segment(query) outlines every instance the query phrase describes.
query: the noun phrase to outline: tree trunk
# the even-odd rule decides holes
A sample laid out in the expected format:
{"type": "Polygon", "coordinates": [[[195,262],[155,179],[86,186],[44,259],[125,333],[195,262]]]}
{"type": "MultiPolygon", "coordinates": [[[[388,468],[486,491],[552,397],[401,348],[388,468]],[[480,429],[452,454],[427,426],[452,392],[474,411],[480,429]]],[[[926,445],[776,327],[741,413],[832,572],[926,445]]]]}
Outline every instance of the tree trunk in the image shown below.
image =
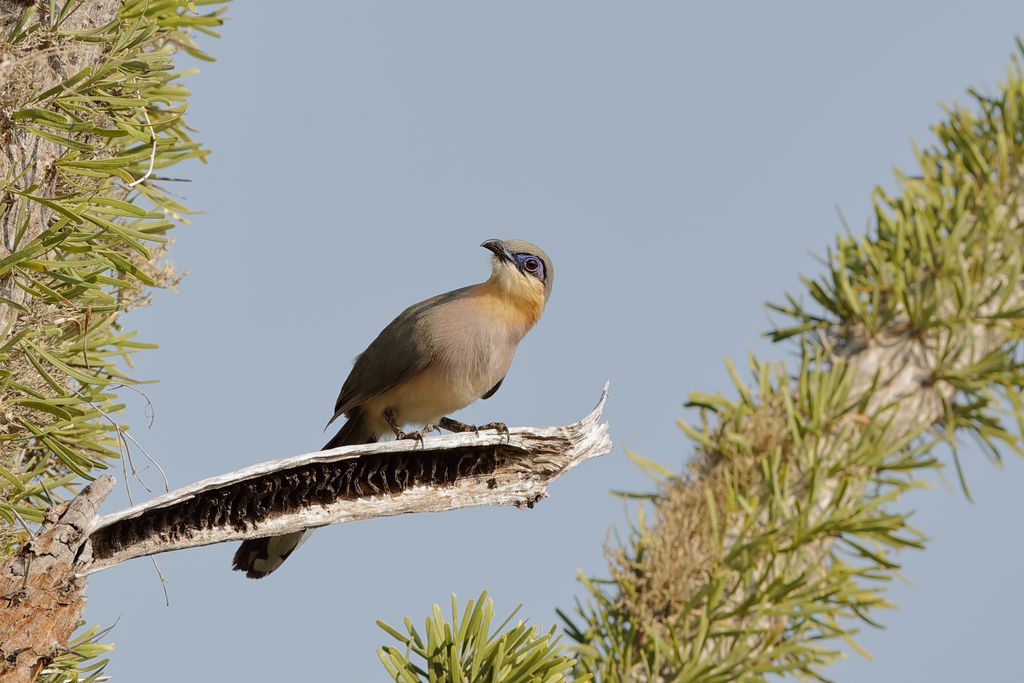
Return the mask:
{"type": "Polygon", "coordinates": [[[91,553],[86,542],[97,520],[98,507],[114,487],[114,478],[104,475],[85,488],[73,499],[52,509],[34,537],[0,568],[0,647],[0,680],[4,683],[30,683],[65,648],[72,633],[77,626],[85,603],[85,578],[78,573],[92,562],[91,553]]]}

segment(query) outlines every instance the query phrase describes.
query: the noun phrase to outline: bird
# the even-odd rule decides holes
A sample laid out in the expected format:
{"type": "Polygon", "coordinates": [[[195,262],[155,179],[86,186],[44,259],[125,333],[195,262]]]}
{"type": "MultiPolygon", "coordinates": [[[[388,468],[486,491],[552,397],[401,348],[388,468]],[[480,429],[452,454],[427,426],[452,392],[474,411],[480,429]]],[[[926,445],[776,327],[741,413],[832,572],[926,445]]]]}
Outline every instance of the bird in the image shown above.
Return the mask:
{"type": "MultiPolygon", "coordinates": [[[[343,415],[347,420],[322,450],[348,445],[372,443],[386,437],[421,439],[439,427],[456,433],[490,428],[508,432],[503,422],[494,422],[477,426],[465,424],[448,416],[479,399],[488,399],[500,388],[521,340],[540,319],[552,291],[554,269],[550,258],[540,247],[520,239],[489,239],[479,245],[492,253],[492,271],[487,281],[428,298],[407,308],[386,326],[357,358],[338,395],[330,424],[343,415]],[[418,431],[406,432],[404,426],[423,425],[418,431]]],[[[252,578],[263,578],[277,569],[313,533],[311,529],[276,536],[244,540],[233,557],[233,568],[252,578]]]]}

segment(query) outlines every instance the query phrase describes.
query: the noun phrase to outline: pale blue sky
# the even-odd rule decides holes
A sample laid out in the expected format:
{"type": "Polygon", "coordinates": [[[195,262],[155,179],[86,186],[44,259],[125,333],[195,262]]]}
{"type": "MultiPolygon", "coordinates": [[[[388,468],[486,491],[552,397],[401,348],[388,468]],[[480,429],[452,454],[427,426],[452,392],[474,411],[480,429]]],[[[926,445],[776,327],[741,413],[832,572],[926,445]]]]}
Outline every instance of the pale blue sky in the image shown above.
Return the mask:
{"type": "MultiPolygon", "coordinates": [[[[91,578],[89,620],[117,626],[111,674],[119,681],[244,680],[386,681],[373,650],[387,639],[373,621],[423,620],[431,604],[490,590],[501,614],[524,602],[523,615],[547,626],[582,593],[574,573],[602,574],[605,534],[625,517],[609,489],[649,487],[623,454],[626,446],[681,470],[691,449],[674,423],[688,392],[728,389],[722,356],[782,358],[790,352],[759,337],[769,325],[762,303],[799,289],[798,276],[821,272],[811,253],[823,253],[840,227],[838,205],[855,231],[867,227],[870,191],[877,182],[892,188],[891,167],[912,168],[911,138],[926,142],[941,106],[1002,78],[1016,32],[1024,31],[1024,6],[1017,2],[720,3],[565,1],[388,3],[354,0],[287,7],[279,3],[233,2],[223,39],[203,44],[220,59],[194,78],[190,122],[214,152],[208,165],[176,169],[195,181],[180,188],[203,214],[178,232],[172,260],[191,273],[176,293],[162,293],[128,321],[162,348],[138,356],[137,376],[162,380],[146,389],[157,414],[150,430],[137,401],[129,415],[136,437],[163,463],[174,487],[258,461],[315,450],[350,362],[391,318],[413,301],[485,278],[490,261],[478,244],[489,237],[522,237],[543,245],[558,269],[552,301],[496,396],[461,413],[464,420],[543,425],[565,423],[587,413],[607,379],[614,452],[559,481],[535,510],[483,509],[364,522],[321,530],[277,574],[257,582],[230,571],[231,544],[159,556],[172,602],[168,609],[151,563],[140,559],[91,578]]],[[[890,592],[899,609],[879,616],[888,629],[862,635],[876,661],[854,656],[826,672],[838,681],[1019,681],[1024,552],[1019,542],[1024,468],[1015,458],[1000,472],[968,446],[963,452],[977,503],[942,487],[908,497],[916,525],[933,537],[927,551],[903,554],[908,581],[890,592]]],[[[105,511],[126,504],[121,491],[105,511]]]]}

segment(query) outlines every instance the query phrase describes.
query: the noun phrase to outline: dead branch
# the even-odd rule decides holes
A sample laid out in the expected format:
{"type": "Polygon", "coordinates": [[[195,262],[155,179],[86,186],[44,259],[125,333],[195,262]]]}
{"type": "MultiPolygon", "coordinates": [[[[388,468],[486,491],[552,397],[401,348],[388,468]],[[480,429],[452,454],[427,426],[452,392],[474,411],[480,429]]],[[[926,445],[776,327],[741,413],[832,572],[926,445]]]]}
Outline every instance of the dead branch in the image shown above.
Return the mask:
{"type": "Polygon", "coordinates": [[[85,575],[137,557],[209,544],[269,536],[343,522],[417,512],[436,512],[476,506],[531,506],[546,496],[546,485],[581,462],[607,453],[612,446],[602,414],[607,394],[607,385],[595,410],[578,422],[560,427],[518,428],[505,435],[493,430],[425,438],[422,443],[408,440],[349,446],[263,463],[186,486],[144,504],[100,518],[90,537],[92,564],[82,570],[85,575]]]}
{"type": "Polygon", "coordinates": [[[607,385],[596,408],[579,422],[559,427],[513,429],[507,434],[489,431],[426,438],[422,444],[409,440],[350,446],[264,463],[192,484],[130,509],[100,518],[96,510],[115,485],[113,477],[100,477],[69,502],[52,509],[37,534],[0,568],[0,680],[6,683],[30,682],[65,647],[80,617],[85,600],[85,576],[132,558],[202,545],[273,535],[336,523],[415,512],[441,511],[482,505],[509,505],[531,507],[545,496],[548,483],[585,460],[605,454],[612,446],[602,414],[607,394],[607,385]]]}

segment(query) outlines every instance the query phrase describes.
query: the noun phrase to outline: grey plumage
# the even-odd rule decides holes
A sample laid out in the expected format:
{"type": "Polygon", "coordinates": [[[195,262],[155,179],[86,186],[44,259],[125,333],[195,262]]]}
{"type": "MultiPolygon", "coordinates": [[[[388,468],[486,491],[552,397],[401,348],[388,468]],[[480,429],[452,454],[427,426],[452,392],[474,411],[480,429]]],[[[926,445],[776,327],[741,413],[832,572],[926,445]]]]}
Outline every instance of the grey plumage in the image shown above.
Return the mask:
{"type": "MultiPolygon", "coordinates": [[[[494,253],[492,275],[486,282],[438,295],[407,308],[387,326],[357,359],[337,398],[331,422],[345,414],[347,421],[323,449],[374,441],[398,431],[388,422],[389,415],[397,425],[435,425],[440,419],[480,398],[489,398],[501,386],[520,341],[539,318],[550,295],[553,281],[553,266],[548,256],[537,246],[521,240],[489,240],[482,245],[494,253]]],[[[233,568],[258,579],[275,570],[309,536],[310,531],[244,541],[234,556],[233,568]]]]}

